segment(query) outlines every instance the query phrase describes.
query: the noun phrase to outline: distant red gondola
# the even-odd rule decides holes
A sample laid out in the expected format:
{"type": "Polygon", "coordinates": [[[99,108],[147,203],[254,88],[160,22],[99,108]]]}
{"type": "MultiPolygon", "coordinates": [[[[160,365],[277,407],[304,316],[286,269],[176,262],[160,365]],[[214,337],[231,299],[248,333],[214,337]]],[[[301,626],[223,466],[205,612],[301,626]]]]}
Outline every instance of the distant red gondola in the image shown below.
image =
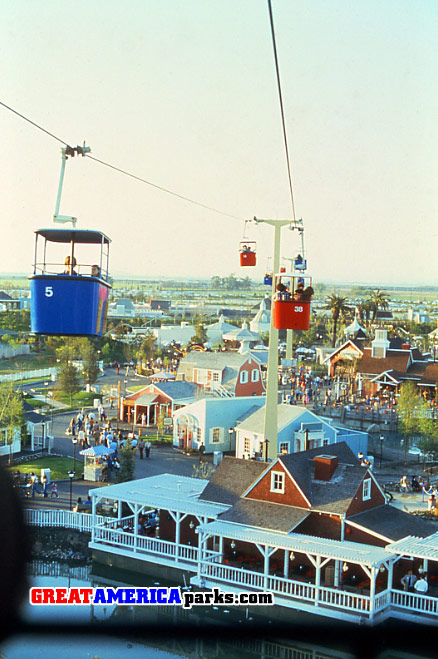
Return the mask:
{"type": "Polygon", "coordinates": [[[252,241],[242,241],[240,244],[239,254],[240,252],[240,266],[256,266],[256,242],[252,241]]]}

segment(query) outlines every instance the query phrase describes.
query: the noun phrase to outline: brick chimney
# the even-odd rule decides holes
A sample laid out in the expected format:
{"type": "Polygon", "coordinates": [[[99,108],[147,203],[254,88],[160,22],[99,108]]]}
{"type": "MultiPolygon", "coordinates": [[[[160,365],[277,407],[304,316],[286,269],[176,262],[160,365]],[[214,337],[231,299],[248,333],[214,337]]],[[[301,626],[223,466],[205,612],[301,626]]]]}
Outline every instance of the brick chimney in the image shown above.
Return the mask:
{"type": "Polygon", "coordinates": [[[314,479],[324,481],[330,481],[338,464],[338,456],[323,455],[319,455],[314,457],[314,479]]]}

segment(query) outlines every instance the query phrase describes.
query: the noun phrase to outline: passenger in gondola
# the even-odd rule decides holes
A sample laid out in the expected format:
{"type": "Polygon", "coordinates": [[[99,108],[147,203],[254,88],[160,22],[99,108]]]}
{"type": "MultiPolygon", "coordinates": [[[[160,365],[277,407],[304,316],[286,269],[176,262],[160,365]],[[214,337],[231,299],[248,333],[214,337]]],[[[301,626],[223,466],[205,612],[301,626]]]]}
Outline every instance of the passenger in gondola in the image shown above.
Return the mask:
{"type": "Polygon", "coordinates": [[[311,300],[314,293],[314,289],[310,286],[304,288],[304,281],[300,279],[298,281],[294,296],[294,300],[297,301],[309,302],[311,300]]]}
{"type": "Polygon", "coordinates": [[[73,269],[75,268],[77,264],[76,259],[77,258],[73,257],[72,261],[70,255],[65,258],[65,263],[66,269],[65,269],[63,274],[72,275],[77,275],[77,272],[73,269]]]}
{"type": "Polygon", "coordinates": [[[290,294],[289,287],[288,287],[280,281],[277,285],[276,288],[277,292],[276,296],[277,300],[283,300],[281,301],[289,300],[290,298],[290,294]]]}
{"type": "Polygon", "coordinates": [[[100,267],[97,265],[92,265],[91,268],[91,276],[99,278],[101,274],[100,267]]]}

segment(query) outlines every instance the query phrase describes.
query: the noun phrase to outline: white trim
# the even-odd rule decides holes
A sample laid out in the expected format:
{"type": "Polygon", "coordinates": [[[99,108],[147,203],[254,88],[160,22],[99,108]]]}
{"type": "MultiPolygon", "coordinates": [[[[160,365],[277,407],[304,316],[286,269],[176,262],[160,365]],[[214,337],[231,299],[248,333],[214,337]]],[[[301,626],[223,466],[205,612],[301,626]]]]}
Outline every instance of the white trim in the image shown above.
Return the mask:
{"type": "Polygon", "coordinates": [[[362,482],[362,501],[367,501],[371,499],[371,492],[372,482],[371,478],[364,478],[362,482]]]}
{"type": "Polygon", "coordinates": [[[388,536],[384,536],[360,524],[349,519],[345,519],[345,523],[350,525],[373,536],[386,542],[392,542],[391,540],[388,536]]]}
{"type": "Polygon", "coordinates": [[[270,493],[279,493],[284,494],[285,490],[285,479],[286,475],[284,471],[271,471],[271,482],[270,493]],[[276,487],[276,484],[281,485],[278,487],[276,487]]]}

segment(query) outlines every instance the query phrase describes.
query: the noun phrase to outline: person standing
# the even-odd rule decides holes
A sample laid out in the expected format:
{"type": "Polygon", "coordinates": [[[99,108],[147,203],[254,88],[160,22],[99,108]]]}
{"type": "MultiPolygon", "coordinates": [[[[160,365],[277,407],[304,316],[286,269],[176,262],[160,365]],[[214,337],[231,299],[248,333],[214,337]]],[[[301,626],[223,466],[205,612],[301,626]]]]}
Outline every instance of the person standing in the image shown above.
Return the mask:
{"type": "Polygon", "coordinates": [[[85,448],[85,432],[82,427],[81,428],[78,433],[78,439],[79,443],[82,448],[85,448]]]}
{"type": "Polygon", "coordinates": [[[33,472],[32,471],[30,479],[31,489],[31,495],[33,499],[35,496],[35,492],[39,493],[37,494],[42,494],[42,491],[39,489],[38,484],[38,479],[35,473],[33,472]]]}
{"type": "Polygon", "coordinates": [[[145,445],[146,458],[149,459],[150,455],[151,444],[148,440],[145,445]]]}
{"type": "Polygon", "coordinates": [[[43,492],[44,498],[48,498],[48,485],[49,487],[48,479],[46,474],[44,474],[42,480],[43,492]]]}
{"type": "Polygon", "coordinates": [[[60,498],[59,497],[57,489],[57,484],[54,480],[51,485],[51,498],[53,498],[53,496],[56,496],[56,498],[60,498]]]}
{"type": "Polygon", "coordinates": [[[408,570],[407,574],[401,579],[401,582],[403,586],[404,591],[409,592],[413,592],[414,588],[415,585],[417,581],[417,577],[414,575],[412,570],[408,570]]]}
{"type": "Polygon", "coordinates": [[[427,574],[424,574],[420,576],[420,577],[416,582],[414,586],[414,589],[417,593],[425,595],[427,593],[428,589],[428,583],[426,578],[427,574]]]}
{"type": "Polygon", "coordinates": [[[143,459],[144,450],[145,448],[145,443],[141,436],[138,442],[138,447],[140,458],[141,459],[143,459]]]}

